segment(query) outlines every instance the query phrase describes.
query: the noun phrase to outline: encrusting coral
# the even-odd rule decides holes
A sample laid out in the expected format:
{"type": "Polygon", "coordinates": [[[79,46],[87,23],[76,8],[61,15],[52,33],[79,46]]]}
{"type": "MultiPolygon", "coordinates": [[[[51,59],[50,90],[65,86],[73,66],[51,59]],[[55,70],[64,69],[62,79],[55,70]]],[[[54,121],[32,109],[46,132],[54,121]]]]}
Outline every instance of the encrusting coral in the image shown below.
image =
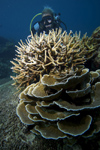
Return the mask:
{"type": "Polygon", "coordinates": [[[98,46],[98,43],[93,42],[93,39],[86,36],[86,33],[81,40],[80,36],[80,32],[79,34],[76,33],[72,35],[72,30],[68,35],[66,31],[62,33],[61,29],[54,31],[55,30],[49,31],[48,35],[45,34],[45,32],[39,36],[36,33],[34,36],[31,34],[26,41],[26,43],[19,43],[20,47],[17,46],[17,56],[14,60],[18,63],[12,61],[13,67],[12,66],[13,71],[17,74],[16,77],[12,77],[15,82],[14,84],[19,88],[23,87],[24,89],[19,95],[20,102],[17,107],[17,114],[22,122],[27,125],[33,125],[33,129],[30,130],[36,134],[48,139],[54,139],[65,138],[71,139],[74,137],[80,137],[78,136],[88,137],[100,131],[100,84],[100,69],[93,71],[89,71],[89,69],[84,67],[84,63],[94,55],[98,46]]]}

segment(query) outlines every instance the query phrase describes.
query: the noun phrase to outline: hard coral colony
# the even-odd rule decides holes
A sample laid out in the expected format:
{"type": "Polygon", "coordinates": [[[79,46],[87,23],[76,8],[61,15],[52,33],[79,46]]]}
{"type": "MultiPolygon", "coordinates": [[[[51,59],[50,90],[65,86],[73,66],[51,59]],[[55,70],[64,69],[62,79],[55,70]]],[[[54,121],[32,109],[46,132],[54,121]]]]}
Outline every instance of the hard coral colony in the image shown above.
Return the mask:
{"type": "MultiPolygon", "coordinates": [[[[85,34],[81,40],[80,33],[72,34],[72,30],[68,35],[66,31],[62,33],[61,29],[54,31],[55,30],[49,31],[48,35],[45,34],[45,32],[39,36],[36,33],[34,36],[31,34],[26,41],[26,43],[20,42],[18,47],[16,51],[17,53],[16,57],[12,63],[13,65],[12,70],[16,73],[16,77],[12,77],[15,82],[14,85],[17,85],[17,88],[25,88],[19,95],[20,102],[17,107],[17,114],[21,121],[23,123],[27,125],[33,125],[33,129],[30,130],[36,134],[48,139],[53,139],[66,138],[70,139],[81,136],[84,137],[88,137],[100,131],[100,83],[100,69],[95,71],[91,71],[87,68],[85,68],[84,63],[94,55],[98,48],[98,38],[100,41],[100,38],[89,37],[85,34]]],[[[100,34],[100,27],[97,33],[100,34]]]]}

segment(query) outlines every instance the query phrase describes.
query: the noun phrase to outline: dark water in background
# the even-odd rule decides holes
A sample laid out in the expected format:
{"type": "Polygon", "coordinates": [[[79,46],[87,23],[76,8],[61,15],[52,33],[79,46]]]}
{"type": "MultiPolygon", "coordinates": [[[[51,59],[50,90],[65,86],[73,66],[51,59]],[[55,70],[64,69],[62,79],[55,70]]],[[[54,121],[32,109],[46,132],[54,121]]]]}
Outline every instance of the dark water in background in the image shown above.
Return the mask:
{"type": "MultiPolygon", "coordinates": [[[[99,26],[100,24],[100,0],[0,0],[0,36],[2,36],[6,38],[14,39],[19,41],[19,39],[26,39],[26,38],[29,34],[29,27],[32,17],[43,10],[44,6],[50,6],[53,10],[54,8],[55,13],[61,13],[61,20],[65,22],[67,26],[69,32],[70,28],[73,32],[78,31],[82,30],[81,31],[82,35],[86,32],[88,33],[88,36],[90,36],[95,28],[99,26]]],[[[37,17],[37,20],[40,20],[40,17],[37,17]]]]}

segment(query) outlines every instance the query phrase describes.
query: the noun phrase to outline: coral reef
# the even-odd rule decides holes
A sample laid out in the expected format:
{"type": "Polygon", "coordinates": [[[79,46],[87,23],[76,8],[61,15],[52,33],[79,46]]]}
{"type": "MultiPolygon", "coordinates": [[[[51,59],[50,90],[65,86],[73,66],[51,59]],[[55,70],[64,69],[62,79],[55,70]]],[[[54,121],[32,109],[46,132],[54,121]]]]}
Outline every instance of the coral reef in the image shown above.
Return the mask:
{"type": "Polygon", "coordinates": [[[94,61],[95,66],[99,68],[100,68],[100,26],[97,28],[96,28],[91,37],[93,40],[94,38],[95,43],[98,44],[97,49],[97,54],[93,61],[94,61]]]}
{"type": "Polygon", "coordinates": [[[16,74],[16,78],[12,76],[12,78],[15,82],[14,84],[18,86],[17,88],[21,87],[25,87],[31,83],[33,83],[39,81],[39,80],[43,74],[49,74],[50,72],[60,74],[74,74],[74,71],[78,69],[78,66],[84,64],[86,60],[90,59],[94,54],[95,54],[97,45],[94,44],[96,43],[91,43],[92,39],[85,35],[84,35],[82,39],[80,39],[80,33],[78,34],[76,33],[71,36],[72,32],[71,30],[69,34],[65,31],[61,34],[62,30],[60,28],[59,31],[53,31],[55,30],[50,31],[48,35],[45,34],[45,32],[39,36],[37,34],[34,36],[31,34],[26,41],[26,43],[21,42],[19,43],[20,47],[16,46],[17,48],[16,52],[17,52],[16,58],[12,61],[10,62],[14,65],[12,68],[13,72],[17,73],[16,74]]]}
{"type": "Polygon", "coordinates": [[[20,47],[17,46],[17,57],[11,62],[14,66],[12,68],[16,75],[14,78],[12,75],[12,79],[16,82],[14,82],[18,89],[25,88],[19,95],[20,102],[17,107],[17,114],[20,119],[24,124],[32,126],[31,131],[36,134],[48,139],[52,139],[67,138],[74,141],[79,137],[90,137],[96,133],[100,132],[100,97],[100,69],[93,71],[89,71],[89,69],[84,67],[84,63],[89,59],[93,57],[98,47],[99,43],[94,41],[92,36],[90,37],[84,35],[82,39],[80,37],[80,32],[78,35],[76,31],[76,33],[72,35],[72,30],[68,35],[66,31],[62,33],[61,29],[54,31],[55,30],[50,31],[48,35],[45,34],[45,32],[39,36],[37,34],[33,36],[32,33],[28,38],[25,43],[19,43],[20,47]]]}
{"type": "Polygon", "coordinates": [[[91,43],[95,43],[93,44],[96,45],[95,49],[96,53],[93,57],[86,62],[85,65],[87,67],[92,71],[96,71],[95,70],[100,68],[100,26],[96,28],[92,34],[90,38],[91,43]]]}
{"type": "Polygon", "coordinates": [[[100,26],[96,28],[93,32],[91,37],[94,41],[95,40],[96,43],[99,43],[99,47],[100,45],[99,41],[100,43],[100,26]]]}
{"type": "Polygon", "coordinates": [[[31,126],[24,125],[19,119],[15,112],[16,112],[16,108],[18,104],[18,94],[14,95],[13,93],[17,92],[16,91],[16,89],[11,86],[13,85],[11,85],[13,81],[6,82],[2,83],[2,78],[0,81],[0,150],[23,150],[49,150],[67,150],[65,149],[71,150],[80,149],[85,150],[86,148],[94,150],[99,150],[100,146],[100,135],[99,133],[92,137],[87,139],[88,138],[81,138],[81,139],[77,141],[77,143],[70,147],[68,145],[67,138],[55,140],[51,139],[47,140],[49,139],[42,138],[42,136],[38,136],[29,131],[30,127],[31,126]]]}
{"type": "Polygon", "coordinates": [[[45,74],[38,83],[29,85],[19,96],[20,102],[18,105],[17,110],[17,114],[22,122],[25,124],[30,125],[34,125],[34,127],[31,131],[37,134],[41,134],[44,138],[51,138],[55,139],[67,137],[68,138],[72,138],[72,136],[77,136],[81,135],[86,136],[90,136],[94,133],[98,132],[100,129],[100,114],[97,113],[98,107],[100,107],[100,78],[99,80],[100,74],[100,69],[95,72],[90,72],[90,74],[88,69],[83,69],[80,75],[60,77],[58,77],[54,75],[49,75],[45,74]],[[96,114],[96,119],[95,117],[96,114]]]}

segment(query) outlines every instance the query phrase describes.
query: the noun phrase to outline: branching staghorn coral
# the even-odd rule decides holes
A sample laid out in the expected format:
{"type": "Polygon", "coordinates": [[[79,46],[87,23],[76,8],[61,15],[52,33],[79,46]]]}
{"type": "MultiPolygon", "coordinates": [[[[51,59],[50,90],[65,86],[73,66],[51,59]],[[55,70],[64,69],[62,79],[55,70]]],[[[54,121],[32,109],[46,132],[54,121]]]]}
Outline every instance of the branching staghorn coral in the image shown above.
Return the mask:
{"type": "Polygon", "coordinates": [[[92,56],[95,52],[95,47],[93,44],[89,45],[88,43],[89,39],[85,34],[81,40],[80,35],[80,31],[79,34],[76,33],[72,35],[72,30],[68,35],[66,31],[63,32],[63,34],[61,29],[58,30],[54,31],[55,30],[50,31],[48,35],[45,34],[45,32],[39,36],[36,34],[34,37],[32,34],[27,38],[26,43],[22,43],[22,39],[19,43],[20,46],[16,46],[17,48],[16,52],[17,52],[16,58],[12,61],[10,62],[14,65],[12,68],[13,72],[15,72],[17,76],[13,77],[12,77],[15,82],[15,86],[17,83],[18,87],[18,88],[23,86],[25,87],[31,83],[37,82],[41,78],[43,74],[52,72],[53,73],[58,72],[58,74],[69,73],[67,74],[74,72],[78,66],[84,64],[86,60],[92,56]]]}

